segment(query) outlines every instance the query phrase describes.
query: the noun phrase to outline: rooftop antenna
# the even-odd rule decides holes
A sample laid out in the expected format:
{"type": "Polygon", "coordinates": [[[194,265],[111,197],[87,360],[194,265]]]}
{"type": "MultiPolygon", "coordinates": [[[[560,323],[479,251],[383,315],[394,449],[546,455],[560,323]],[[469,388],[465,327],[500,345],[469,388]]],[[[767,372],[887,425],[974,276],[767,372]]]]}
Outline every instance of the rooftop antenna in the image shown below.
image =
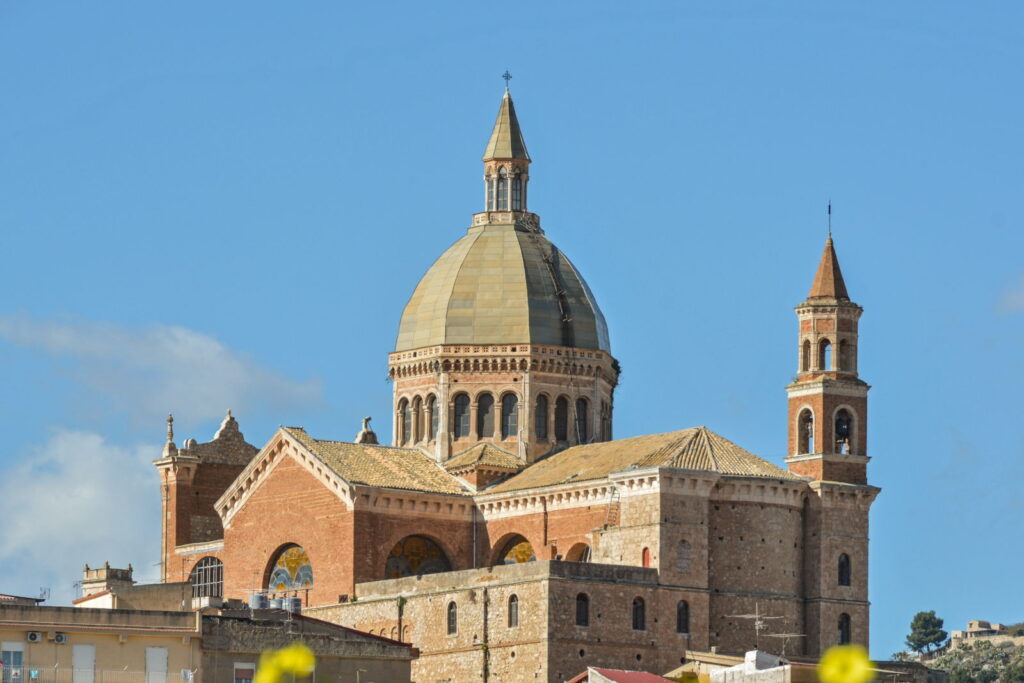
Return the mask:
{"type": "Polygon", "coordinates": [[[755,650],[759,648],[759,640],[761,632],[767,628],[766,620],[785,618],[782,616],[771,616],[761,613],[759,609],[759,603],[755,603],[755,609],[754,614],[725,615],[730,618],[745,619],[753,620],[755,634],[755,650]]]}
{"type": "Polygon", "coordinates": [[[511,80],[512,76],[508,70],[506,69],[502,76],[506,83],[506,92],[509,92],[509,81],[511,80]]]}

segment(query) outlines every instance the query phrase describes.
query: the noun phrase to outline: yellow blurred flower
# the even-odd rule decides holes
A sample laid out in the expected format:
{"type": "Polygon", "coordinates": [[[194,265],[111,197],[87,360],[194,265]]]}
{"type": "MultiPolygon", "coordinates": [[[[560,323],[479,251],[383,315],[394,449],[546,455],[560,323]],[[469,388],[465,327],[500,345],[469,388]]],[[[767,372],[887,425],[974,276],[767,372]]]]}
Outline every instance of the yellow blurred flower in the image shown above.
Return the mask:
{"type": "Polygon", "coordinates": [[[313,672],[315,658],[311,650],[306,646],[300,643],[295,643],[276,651],[265,651],[261,656],[254,683],[279,683],[286,674],[290,674],[294,676],[306,676],[313,672]]]}
{"type": "Polygon", "coordinates": [[[866,683],[871,680],[873,673],[873,667],[865,648],[859,645],[842,645],[829,648],[819,661],[817,668],[819,678],[822,683],[866,683]]]}

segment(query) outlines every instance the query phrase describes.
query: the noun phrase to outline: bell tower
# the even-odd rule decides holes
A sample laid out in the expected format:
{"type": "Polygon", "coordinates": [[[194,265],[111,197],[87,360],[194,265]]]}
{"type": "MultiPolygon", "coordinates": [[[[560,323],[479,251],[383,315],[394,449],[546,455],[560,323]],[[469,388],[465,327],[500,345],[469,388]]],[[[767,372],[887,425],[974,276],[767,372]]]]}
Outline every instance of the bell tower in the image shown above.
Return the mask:
{"type": "Polygon", "coordinates": [[[870,386],[858,377],[858,321],[864,309],[850,300],[830,233],[808,297],[795,308],[799,323],[798,338],[798,371],[795,381],[787,386],[789,406],[788,455],[786,462],[791,472],[814,479],[866,485],[867,447],[867,394],[870,386]]]}

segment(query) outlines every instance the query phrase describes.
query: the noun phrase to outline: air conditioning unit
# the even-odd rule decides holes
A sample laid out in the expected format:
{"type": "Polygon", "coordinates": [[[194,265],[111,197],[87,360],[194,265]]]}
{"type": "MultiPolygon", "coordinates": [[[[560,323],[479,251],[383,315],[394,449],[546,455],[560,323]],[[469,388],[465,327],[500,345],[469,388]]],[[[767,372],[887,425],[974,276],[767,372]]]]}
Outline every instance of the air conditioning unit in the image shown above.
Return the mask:
{"type": "Polygon", "coordinates": [[[193,680],[193,674],[192,670],[188,669],[181,669],[181,681],[189,682],[193,680]]]}
{"type": "Polygon", "coordinates": [[[29,631],[26,635],[27,642],[32,643],[38,643],[43,642],[44,636],[42,632],[29,631]]]}
{"type": "Polygon", "coordinates": [[[59,632],[54,635],[54,642],[58,644],[66,644],[69,640],[69,636],[65,633],[59,632]]]}

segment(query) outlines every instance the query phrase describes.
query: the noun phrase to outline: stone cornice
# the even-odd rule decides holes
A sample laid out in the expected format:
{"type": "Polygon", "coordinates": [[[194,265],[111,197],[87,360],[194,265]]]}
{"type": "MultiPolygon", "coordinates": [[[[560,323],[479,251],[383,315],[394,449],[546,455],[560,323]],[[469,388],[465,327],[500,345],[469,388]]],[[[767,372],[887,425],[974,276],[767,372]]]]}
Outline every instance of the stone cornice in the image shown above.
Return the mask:
{"type": "Polygon", "coordinates": [[[181,555],[185,556],[215,552],[223,550],[224,544],[224,539],[216,539],[218,540],[187,544],[183,544],[175,547],[174,552],[177,555],[181,555]]]}
{"type": "Polygon", "coordinates": [[[786,390],[789,398],[794,398],[825,393],[835,396],[843,396],[857,398],[862,398],[866,396],[871,387],[861,380],[843,380],[821,377],[813,380],[797,380],[786,386],[786,390]]]}
{"type": "Polygon", "coordinates": [[[369,486],[358,484],[354,486],[354,509],[372,510],[376,512],[407,515],[412,512],[418,517],[427,517],[470,520],[474,518],[473,510],[475,503],[470,496],[443,494],[369,486]]]}

